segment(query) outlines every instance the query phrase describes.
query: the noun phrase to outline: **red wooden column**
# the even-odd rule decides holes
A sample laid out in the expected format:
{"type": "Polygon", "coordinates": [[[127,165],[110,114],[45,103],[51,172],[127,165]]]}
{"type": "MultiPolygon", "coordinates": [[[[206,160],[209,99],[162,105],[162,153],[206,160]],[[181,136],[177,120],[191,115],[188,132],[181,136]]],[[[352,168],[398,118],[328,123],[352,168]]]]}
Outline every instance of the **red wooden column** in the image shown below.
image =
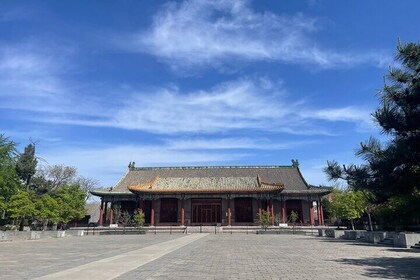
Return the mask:
{"type": "Polygon", "coordinates": [[[258,207],[258,216],[260,223],[261,221],[261,209],[262,211],[261,206],[261,199],[257,199],[258,207]]]}
{"type": "Polygon", "coordinates": [[[184,200],[185,200],[183,196],[181,199],[181,225],[183,226],[185,223],[185,213],[184,204],[184,200]]]}
{"type": "Polygon", "coordinates": [[[310,224],[313,225],[314,225],[314,218],[313,203],[310,199],[308,202],[309,212],[310,224]]]}
{"type": "Polygon", "coordinates": [[[113,224],[113,202],[111,202],[110,209],[110,219],[109,217],[110,221],[110,224],[113,224]]]}
{"type": "Polygon", "coordinates": [[[321,225],[324,225],[324,220],[323,209],[321,201],[320,202],[319,206],[320,208],[320,215],[321,225]]]}
{"type": "Polygon", "coordinates": [[[104,222],[106,225],[107,222],[107,217],[108,219],[107,215],[107,212],[108,202],[105,202],[104,213],[104,222]]]}
{"type": "Polygon", "coordinates": [[[228,195],[228,210],[227,208],[228,212],[227,210],[228,214],[228,226],[231,226],[231,215],[230,200],[230,195],[228,195]]]}
{"type": "Polygon", "coordinates": [[[104,212],[103,214],[104,201],[102,199],[101,202],[100,211],[99,222],[99,226],[102,226],[103,224],[103,216],[104,212]]]}
{"type": "Polygon", "coordinates": [[[286,200],[282,199],[282,210],[281,208],[282,214],[282,223],[286,223],[286,200]]]}
{"type": "Polygon", "coordinates": [[[151,203],[151,225],[154,226],[155,222],[155,217],[154,200],[152,200],[151,203]]]}
{"type": "Polygon", "coordinates": [[[271,213],[270,211],[271,217],[271,221],[273,227],[275,222],[274,211],[274,206],[273,201],[274,200],[270,199],[270,209],[271,213]]]}

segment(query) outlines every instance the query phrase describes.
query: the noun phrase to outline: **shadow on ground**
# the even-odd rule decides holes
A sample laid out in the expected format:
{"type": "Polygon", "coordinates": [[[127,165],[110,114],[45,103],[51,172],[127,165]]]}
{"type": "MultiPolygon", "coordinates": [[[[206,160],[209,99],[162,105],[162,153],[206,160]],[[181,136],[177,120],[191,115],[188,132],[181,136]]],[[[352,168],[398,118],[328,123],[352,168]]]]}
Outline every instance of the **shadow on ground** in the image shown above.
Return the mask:
{"type": "Polygon", "coordinates": [[[420,258],[416,257],[405,257],[399,258],[383,257],[378,258],[362,259],[340,259],[335,261],[349,265],[362,266],[368,271],[362,275],[373,278],[398,279],[419,279],[420,271],[420,258]]]}

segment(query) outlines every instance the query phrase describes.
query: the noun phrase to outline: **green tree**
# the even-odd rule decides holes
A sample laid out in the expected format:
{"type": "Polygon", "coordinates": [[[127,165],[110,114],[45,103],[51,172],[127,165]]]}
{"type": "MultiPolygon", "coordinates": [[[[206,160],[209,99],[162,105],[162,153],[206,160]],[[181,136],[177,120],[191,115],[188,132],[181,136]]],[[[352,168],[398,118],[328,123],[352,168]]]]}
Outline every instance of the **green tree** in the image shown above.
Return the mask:
{"type": "Polygon", "coordinates": [[[35,206],[31,198],[29,193],[26,191],[19,191],[19,192],[11,197],[9,202],[7,206],[8,214],[9,212],[10,217],[15,219],[20,220],[20,226],[19,230],[22,231],[23,229],[23,223],[25,219],[34,217],[36,215],[36,211],[35,206]]]}
{"type": "Polygon", "coordinates": [[[289,220],[288,218],[289,222],[291,222],[294,226],[296,222],[299,218],[299,216],[297,212],[293,211],[292,210],[290,215],[289,216],[289,220]]]}
{"type": "MultiPolygon", "coordinates": [[[[16,147],[16,143],[10,140],[6,137],[0,133],[0,197],[4,197],[4,203],[7,204],[10,198],[15,194],[16,194],[20,186],[21,185],[15,169],[15,161],[17,154],[16,147]]],[[[5,210],[4,207],[1,214],[4,219],[5,216],[5,210]]]]}
{"type": "Polygon", "coordinates": [[[262,228],[265,230],[267,229],[269,225],[271,225],[272,218],[270,212],[262,209],[261,214],[258,214],[259,222],[262,228]]]}
{"type": "Polygon", "coordinates": [[[43,226],[43,230],[45,230],[48,223],[50,221],[54,223],[58,223],[59,221],[59,211],[60,207],[57,201],[49,195],[48,194],[44,194],[35,202],[36,216],[37,220],[41,222],[43,226]]]}
{"type": "Polygon", "coordinates": [[[134,226],[139,227],[143,226],[145,221],[145,215],[142,209],[136,209],[134,213],[132,218],[132,222],[134,226]]]}
{"type": "Polygon", "coordinates": [[[359,191],[354,191],[348,190],[342,191],[334,190],[331,196],[331,200],[326,204],[326,208],[330,216],[334,217],[338,219],[345,219],[350,221],[354,231],[354,220],[360,218],[367,209],[367,203],[365,197],[363,193],[359,191]]]}
{"type": "MultiPolygon", "coordinates": [[[[355,155],[365,160],[363,164],[343,166],[334,161],[329,161],[325,170],[331,180],[343,179],[347,181],[348,185],[355,190],[363,190],[371,192],[370,201],[384,208],[390,207],[393,201],[405,200],[405,203],[414,204],[409,207],[420,204],[420,191],[419,187],[420,177],[420,67],[420,43],[399,44],[396,59],[401,66],[389,69],[389,73],[384,79],[384,86],[379,94],[380,106],[372,115],[377,124],[382,128],[382,133],[389,137],[389,141],[384,144],[372,137],[367,141],[361,144],[355,155]]],[[[420,222],[420,211],[410,213],[410,223],[420,222]]]]}
{"type": "Polygon", "coordinates": [[[6,209],[5,198],[1,196],[0,197],[0,213],[4,211],[6,209]]]}
{"type": "Polygon", "coordinates": [[[23,181],[25,184],[27,190],[29,190],[29,187],[31,179],[35,173],[36,172],[37,160],[35,156],[35,145],[31,143],[31,144],[27,145],[25,148],[23,153],[19,155],[16,164],[16,171],[19,176],[23,181]]]}
{"type": "Polygon", "coordinates": [[[63,186],[57,190],[56,195],[56,199],[58,203],[59,207],[59,221],[63,222],[64,226],[70,221],[74,219],[82,219],[85,215],[85,204],[86,206],[85,197],[85,193],[80,188],[80,186],[76,185],[72,185],[70,186],[63,186]]]}

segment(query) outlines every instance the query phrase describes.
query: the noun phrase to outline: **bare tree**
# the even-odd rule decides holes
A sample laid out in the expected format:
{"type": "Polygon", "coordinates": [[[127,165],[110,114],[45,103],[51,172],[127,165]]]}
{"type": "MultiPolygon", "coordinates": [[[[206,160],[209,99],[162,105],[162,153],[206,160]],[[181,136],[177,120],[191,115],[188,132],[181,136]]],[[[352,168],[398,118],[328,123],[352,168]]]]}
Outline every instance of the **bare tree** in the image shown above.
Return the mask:
{"type": "Polygon", "coordinates": [[[91,196],[90,191],[98,187],[99,185],[99,181],[91,178],[80,176],[76,179],[75,183],[77,183],[86,194],[86,200],[88,200],[91,196]]]}
{"type": "Polygon", "coordinates": [[[86,194],[86,200],[90,199],[90,190],[91,190],[99,186],[99,182],[96,180],[91,178],[78,175],[76,167],[61,165],[53,165],[49,166],[44,166],[38,169],[36,175],[35,181],[42,186],[35,186],[41,189],[45,189],[46,192],[53,192],[60,188],[61,186],[66,185],[73,185],[77,184],[86,194]]]}

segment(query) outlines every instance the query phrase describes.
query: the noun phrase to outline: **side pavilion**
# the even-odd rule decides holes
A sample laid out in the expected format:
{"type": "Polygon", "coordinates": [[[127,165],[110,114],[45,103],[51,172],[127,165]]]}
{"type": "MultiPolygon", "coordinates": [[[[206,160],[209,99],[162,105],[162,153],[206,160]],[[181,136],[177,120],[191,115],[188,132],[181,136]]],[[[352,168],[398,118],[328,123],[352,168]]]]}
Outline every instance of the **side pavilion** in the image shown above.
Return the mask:
{"type": "Polygon", "coordinates": [[[131,214],[138,208],[142,209],[145,214],[146,224],[153,225],[250,225],[258,223],[259,213],[264,209],[271,213],[273,226],[276,222],[285,224],[293,210],[299,215],[299,224],[324,225],[323,207],[320,199],[331,192],[331,188],[315,187],[307,184],[300,171],[296,161],[290,166],[214,166],[192,167],[136,167],[131,162],[126,173],[115,186],[107,189],[95,189],[90,193],[101,198],[99,225],[114,224],[113,210],[115,205],[119,205],[122,213],[126,211],[131,214]]]}

